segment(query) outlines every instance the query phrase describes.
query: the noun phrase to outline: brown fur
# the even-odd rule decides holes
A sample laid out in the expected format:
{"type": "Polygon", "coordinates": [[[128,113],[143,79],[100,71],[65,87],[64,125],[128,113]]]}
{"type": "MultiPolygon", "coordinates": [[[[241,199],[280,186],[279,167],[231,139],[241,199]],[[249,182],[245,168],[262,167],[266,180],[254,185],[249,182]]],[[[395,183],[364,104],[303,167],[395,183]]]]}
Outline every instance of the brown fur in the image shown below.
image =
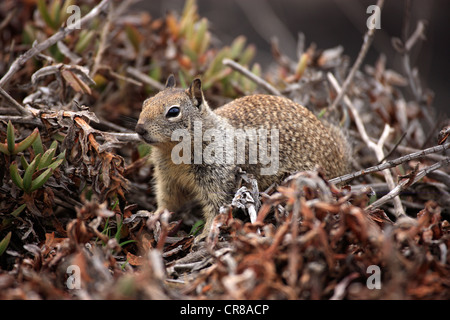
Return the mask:
{"type": "MultiPolygon", "coordinates": [[[[187,90],[176,89],[174,79],[170,76],[164,90],[144,102],[142,111],[136,129],[143,139],[152,145],[152,160],[155,166],[155,188],[159,210],[166,208],[171,211],[176,211],[189,201],[196,200],[201,205],[206,222],[202,237],[207,234],[214,218],[218,213],[220,206],[230,202],[235,191],[235,182],[234,171],[237,165],[223,163],[205,164],[174,164],[171,158],[171,150],[178,142],[171,141],[172,132],[176,129],[188,129],[193,133],[193,121],[200,121],[204,130],[213,128],[224,131],[228,128],[241,129],[256,128],[279,129],[279,169],[276,175],[260,175],[261,164],[247,164],[238,165],[244,170],[254,175],[259,184],[260,190],[264,190],[274,182],[278,182],[285,174],[297,171],[312,170],[317,166],[321,167],[330,178],[347,173],[350,155],[348,143],[339,129],[323,123],[304,107],[286,98],[267,95],[253,95],[237,99],[213,111],[209,107],[203,96],[200,80],[196,79],[187,90]],[[166,117],[167,110],[173,105],[179,106],[182,114],[174,120],[166,117]]],[[[208,144],[203,141],[203,148],[208,144]]]]}

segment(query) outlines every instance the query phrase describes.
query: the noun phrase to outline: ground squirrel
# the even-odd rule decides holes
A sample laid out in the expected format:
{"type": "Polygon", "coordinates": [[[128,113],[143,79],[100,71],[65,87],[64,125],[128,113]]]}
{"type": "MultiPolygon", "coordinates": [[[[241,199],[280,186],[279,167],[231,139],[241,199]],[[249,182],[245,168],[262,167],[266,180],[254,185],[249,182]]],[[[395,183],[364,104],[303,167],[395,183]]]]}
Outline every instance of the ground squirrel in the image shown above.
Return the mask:
{"type": "Polygon", "coordinates": [[[202,237],[206,236],[214,218],[219,212],[220,206],[230,203],[236,190],[235,172],[237,165],[255,177],[258,182],[259,190],[263,190],[289,173],[321,167],[329,178],[335,177],[346,173],[350,159],[348,143],[340,130],[322,122],[306,108],[284,97],[259,94],[239,98],[213,111],[208,105],[204,97],[200,79],[195,79],[188,89],[175,88],[175,80],[172,74],[167,81],[165,89],[145,101],[135,130],[145,142],[152,145],[151,158],[154,165],[155,188],[158,207],[157,211],[164,210],[177,211],[190,201],[197,201],[201,206],[205,220],[205,225],[202,237]]]}

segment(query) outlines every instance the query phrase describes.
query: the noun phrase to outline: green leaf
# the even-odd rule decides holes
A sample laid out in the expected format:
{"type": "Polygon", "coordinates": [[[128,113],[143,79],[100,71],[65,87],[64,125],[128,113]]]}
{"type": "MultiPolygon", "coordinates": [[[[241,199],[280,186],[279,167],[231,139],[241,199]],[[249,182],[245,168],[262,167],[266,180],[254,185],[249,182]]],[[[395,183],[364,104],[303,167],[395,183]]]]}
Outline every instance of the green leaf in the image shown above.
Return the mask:
{"type": "Polygon", "coordinates": [[[55,139],[55,141],[62,142],[63,142],[63,141],[65,137],[65,135],[60,133],[61,132],[56,132],[52,137],[52,139],[55,139]]]}
{"type": "Polygon", "coordinates": [[[374,194],[371,195],[369,201],[368,205],[370,205],[377,200],[377,196],[375,192],[374,194]]]}
{"type": "Polygon", "coordinates": [[[191,235],[196,235],[200,232],[202,227],[204,226],[205,222],[202,220],[198,220],[192,227],[189,233],[191,235]]]}
{"type": "Polygon", "coordinates": [[[68,7],[75,4],[75,1],[71,0],[65,0],[63,4],[60,11],[60,21],[59,25],[62,25],[63,21],[67,21],[68,18],[70,14],[68,11],[68,7]]]}
{"type": "Polygon", "coordinates": [[[143,158],[151,153],[151,149],[152,147],[150,145],[142,143],[143,144],[139,144],[137,150],[138,148],[139,157],[142,158],[143,158]]]}
{"type": "Polygon", "coordinates": [[[207,47],[209,43],[205,45],[203,42],[211,40],[207,37],[205,37],[205,35],[208,29],[208,21],[206,18],[202,18],[199,23],[198,23],[196,32],[193,45],[193,50],[199,55],[203,54],[202,50],[207,47]]]}
{"type": "Polygon", "coordinates": [[[32,145],[37,138],[39,134],[39,131],[36,127],[33,132],[30,135],[15,146],[15,151],[14,153],[16,154],[23,151],[32,145]]]}
{"type": "Polygon", "coordinates": [[[327,110],[326,108],[323,108],[319,113],[317,116],[319,119],[323,117],[327,110]]]}
{"type": "Polygon", "coordinates": [[[137,242],[136,240],[129,240],[125,241],[119,244],[120,247],[122,247],[130,243],[137,242]]]}
{"type": "Polygon", "coordinates": [[[185,77],[182,72],[181,69],[180,69],[178,73],[178,79],[179,77],[181,87],[187,87],[188,85],[186,81],[185,77]]]}
{"type": "Polygon", "coordinates": [[[123,224],[123,220],[122,217],[118,217],[118,215],[116,218],[117,228],[115,236],[117,243],[119,243],[121,238],[122,238],[122,234],[121,232],[123,224]]]}
{"type": "Polygon", "coordinates": [[[5,252],[9,244],[11,237],[12,233],[11,232],[11,230],[3,239],[0,243],[0,256],[5,252]]]}
{"type": "Polygon", "coordinates": [[[21,162],[22,167],[25,171],[28,168],[29,164],[23,155],[22,153],[21,158],[20,160],[21,162]]]}
{"type": "Polygon", "coordinates": [[[54,25],[57,26],[61,26],[60,15],[61,4],[61,0],[54,0],[51,6],[51,16],[53,17],[54,25]]]}
{"type": "Polygon", "coordinates": [[[23,181],[18,171],[18,168],[16,162],[13,162],[10,166],[10,176],[12,180],[19,188],[23,190],[23,181]]]}
{"type": "Polygon", "coordinates": [[[61,164],[65,159],[61,159],[57,160],[49,165],[48,164],[48,168],[55,170],[58,166],[59,168],[59,164],[60,166],[61,164]]]}
{"type": "Polygon", "coordinates": [[[48,11],[48,9],[46,5],[46,1],[44,0],[38,0],[37,6],[40,14],[45,22],[48,26],[55,30],[55,25],[48,11]]]}
{"type": "Polygon", "coordinates": [[[137,28],[132,25],[126,24],[125,27],[125,31],[128,39],[132,45],[136,53],[138,53],[140,48],[140,45],[142,41],[142,34],[141,36],[137,28]]]}
{"type": "Polygon", "coordinates": [[[242,51],[245,45],[246,41],[246,37],[244,36],[238,36],[233,42],[231,45],[230,50],[230,59],[234,59],[238,58],[242,51]]]}
{"type": "Polygon", "coordinates": [[[84,30],[80,32],[80,36],[78,41],[75,47],[75,51],[77,54],[81,54],[88,46],[88,45],[92,43],[92,40],[95,34],[93,30],[86,31],[84,30]]]}
{"type": "Polygon", "coordinates": [[[30,191],[32,183],[32,177],[38,166],[42,156],[41,154],[38,154],[30,164],[26,170],[23,179],[23,188],[25,192],[30,193],[30,191]]]}
{"type": "Polygon", "coordinates": [[[26,204],[23,204],[20,206],[10,214],[15,217],[16,217],[26,208],[26,204]]]}
{"type": "Polygon", "coordinates": [[[1,143],[0,144],[0,152],[1,152],[7,155],[11,155],[10,154],[8,150],[7,144],[1,143]]]}
{"type": "Polygon", "coordinates": [[[239,58],[239,63],[244,66],[250,64],[251,60],[254,58],[256,51],[256,50],[255,46],[251,45],[248,45],[244,51],[241,54],[239,58]]]}
{"type": "Polygon", "coordinates": [[[32,147],[35,153],[36,154],[40,154],[44,153],[44,150],[40,134],[39,133],[36,139],[32,144],[32,147]]]}
{"type": "Polygon", "coordinates": [[[50,149],[49,149],[43,154],[40,162],[37,168],[38,168],[38,170],[48,167],[52,162],[52,160],[56,151],[57,150],[52,148],[50,149]]]}
{"type": "Polygon", "coordinates": [[[55,139],[50,146],[49,149],[55,149],[55,151],[58,145],[58,143],[55,139]]]}
{"type": "Polygon", "coordinates": [[[65,160],[66,150],[65,150],[57,156],[58,161],[60,159],[61,159],[65,160]]]}
{"type": "Polygon", "coordinates": [[[35,179],[32,181],[31,188],[31,192],[36,190],[42,187],[45,183],[49,179],[53,172],[53,169],[49,168],[35,179]]]}
{"type": "Polygon", "coordinates": [[[9,119],[7,127],[7,144],[8,150],[10,154],[14,154],[15,146],[15,140],[14,127],[9,119]]]}

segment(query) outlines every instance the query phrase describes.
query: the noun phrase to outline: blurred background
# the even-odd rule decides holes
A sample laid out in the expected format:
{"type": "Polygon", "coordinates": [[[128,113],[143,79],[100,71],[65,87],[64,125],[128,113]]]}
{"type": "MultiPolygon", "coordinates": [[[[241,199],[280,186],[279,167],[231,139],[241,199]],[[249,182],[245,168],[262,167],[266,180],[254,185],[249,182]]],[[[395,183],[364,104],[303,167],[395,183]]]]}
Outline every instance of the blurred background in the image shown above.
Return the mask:
{"type": "MultiPolygon", "coordinates": [[[[272,62],[270,41],[274,37],[278,38],[280,47],[284,54],[296,59],[296,48],[299,31],[305,34],[305,46],[315,43],[320,50],[342,45],[345,53],[354,63],[362,44],[363,36],[367,29],[366,22],[370,15],[366,11],[369,6],[377,3],[373,0],[228,0],[198,0],[199,13],[210,21],[213,34],[217,36],[216,41],[223,45],[229,44],[239,35],[245,35],[249,42],[257,45],[257,54],[255,60],[265,67],[272,62]]],[[[411,16],[408,36],[413,33],[419,20],[426,20],[426,40],[418,42],[411,53],[411,66],[418,66],[423,88],[430,88],[435,94],[434,105],[438,116],[450,117],[450,46],[449,42],[450,22],[450,1],[446,0],[411,1],[411,16]]],[[[405,1],[385,1],[381,17],[381,29],[377,31],[372,46],[363,63],[373,65],[381,52],[387,56],[387,67],[405,75],[401,60],[401,55],[394,50],[390,40],[394,37],[402,38],[405,5],[405,1]]],[[[143,1],[137,4],[137,8],[147,10],[155,18],[163,16],[169,11],[181,12],[185,0],[165,0],[163,1],[143,1]]]]}

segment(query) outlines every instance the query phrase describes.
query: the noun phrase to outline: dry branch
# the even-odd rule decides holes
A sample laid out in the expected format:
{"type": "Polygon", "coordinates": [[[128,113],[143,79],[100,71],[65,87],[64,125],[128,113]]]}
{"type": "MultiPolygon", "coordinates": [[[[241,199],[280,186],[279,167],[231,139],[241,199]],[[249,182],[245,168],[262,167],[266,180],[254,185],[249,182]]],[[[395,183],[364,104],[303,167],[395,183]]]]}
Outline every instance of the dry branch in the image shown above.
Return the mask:
{"type": "Polygon", "coordinates": [[[154,88],[160,91],[164,89],[164,85],[158,81],[155,80],[151,78],[147,75],[135,68],[130,66],[131,67],[127,67],[126,72],[131,75],[133,76],[142,82],[149,85],[154,88]]]}
{"type": "MultiPolygon", "coordinates": [[[[360,176],[394,167],[406,162],[420,158],[424,157],[430,154],[441,152],[450,148],[450,142],[443,145],[436,146],[419,151],[397,158],[398,159],[389,160],[379,165],[374,166],[352,173],[331,179],[329,181],[336,184],[345,182],[360,176]]],[[[439,160],[442,161],[446,161],[447,158],[439,160]]]]}
{"type": "Polygon", "coordinates": [[[282,96],[281,92],[266,81],[260,77],[259,77],[238,63],[230,59],[223,59],[223,64],[230,67],[236,71],[240,72],[240,73],[248,78],[260,86],[273,95],[282,96]]]}
{"type": "MultiPolygon", "coordinates": [[[[372,43],[376,28],[371,28],[367,30],[367,31],[364,37],[364,41],[360,51],[356,60],[344,82],[340,91],[330,107],[326,110],[335,110],[337,106],[345,95],[348,88],[351,83],[356,72],[359,68],[370,47],[371,43],[372,43]]],[[[384,4],[384,0],[378,0],[376,5],[380,8],[380,12],[384,4]]]]}
{"type": "Polygon", "coordinates": [[[365,209],[370,210],[380,206],[387,202],[396,197],[405,189],[409,186],[415,183],[421,179],[429,173],[449,164],[450,164],[450,157],[449,157],[436,163],[420,171],[415,175],[413,180],[407,179],[399,184],[386,195],[374,202],[369,206],[365,209]]]}
{"type": "MultiPolygon", "coordinates": [[[[379,140],[376,144],[372,142],[367,133],[358,112],[349,98],[344,94],[344,100],[351,111],[357,127],[361,135],[361,137],[368,147],[373,150],[376,155],[378,161],[382,161],[384,157],[383,147],[384,143],[391,131],[390,125],[386,124],[382,134],[379,140]]],[[[399,197],[394,197],[395,215],[399,217],[406,214],[405,213],[399,197]]],[[[385,169],[384,172],[385,178],[388,185],[391,190],[395,188],[394,180],[391,173],[389,169],[385,169]]],[[[328,78],[335,89],[339,93],[343,92],[334,76],[330,73],[328,73],[328,78]]]]}
{"type": "Polygon", "coordinates": [[[8,101],[23,115],[29,115],[31,114],[30,110],[27,109],[21,105],[13,98],[0,86],[0,95],[2,96],[8,101]]]}
{"type": "MultiPolygon", "coordinates": [[[[40,43],[35,45],[30,49],[26,52],[17,58],[10,67],[8,71],[0,80],[0,87],[4,88],[14,74],[16,72],[30,59],[39,53],[43,51],[56,43],[64,38],[76,29],[65,27],[44,41],[40,43]]],[[[79,21],[82,26],[88,23],[105,9],[109,1],[110,0],[103,0],[79,21]]]]}

